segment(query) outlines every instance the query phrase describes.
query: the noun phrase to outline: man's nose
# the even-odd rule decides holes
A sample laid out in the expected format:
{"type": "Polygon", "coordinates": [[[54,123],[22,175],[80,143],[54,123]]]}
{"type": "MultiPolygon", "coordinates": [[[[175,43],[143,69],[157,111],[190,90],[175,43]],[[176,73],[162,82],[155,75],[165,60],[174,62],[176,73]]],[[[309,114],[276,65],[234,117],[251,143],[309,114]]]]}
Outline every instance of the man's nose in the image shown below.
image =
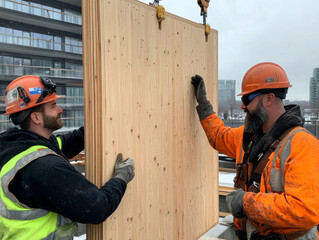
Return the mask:
{"type": "Polygon", "coordinates": [[[61,113],[63,112],[62,108],[60,106],[56,106],[58,107],[58,112],[61,113]]]}

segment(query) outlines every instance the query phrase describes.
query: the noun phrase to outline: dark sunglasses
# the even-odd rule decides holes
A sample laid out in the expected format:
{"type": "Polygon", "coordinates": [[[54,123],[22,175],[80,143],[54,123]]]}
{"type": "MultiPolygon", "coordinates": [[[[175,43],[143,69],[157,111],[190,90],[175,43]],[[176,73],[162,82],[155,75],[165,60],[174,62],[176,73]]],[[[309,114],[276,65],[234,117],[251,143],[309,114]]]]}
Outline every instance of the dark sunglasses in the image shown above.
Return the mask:
{"type": "Polygon", "coordinates": [[[248,94],[244,95],[241,97],[242,103],[246,106],[248,106],[253,99],[258,96],[264,94],[262,93],[251,93],[253,94],[248,94]]]}

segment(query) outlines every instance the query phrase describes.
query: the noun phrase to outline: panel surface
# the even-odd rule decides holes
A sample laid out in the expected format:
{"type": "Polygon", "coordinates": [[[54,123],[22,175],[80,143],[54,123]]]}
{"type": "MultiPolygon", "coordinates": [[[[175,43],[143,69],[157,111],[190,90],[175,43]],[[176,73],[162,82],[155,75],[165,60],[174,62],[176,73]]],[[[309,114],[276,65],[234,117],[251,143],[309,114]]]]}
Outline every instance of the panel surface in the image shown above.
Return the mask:
{"type": "Polygon", "coordinates": [[[88,239],[177,240],[197,239],[218,222],[218,155],[209,144],[200,124],[195,108],[196,104],[193,87],[190,82],[191,75],[200,74],[205,78],[209,98],[217,111],[217,31],[213,30],[206,41],[203,26],[168,13],[159,30],[155,7],[131,0],[82,1],[83,21],[83,53],[85,104],[86,152],[86,173],[89,179],[99,186],[111,178],[116,155],[121,152],[126,157],[131,157],[135,160],[136,170],[135,178],[129,184],[124,197],[118,209],[100,226],[89,226],[87,233],[88,239]]]}

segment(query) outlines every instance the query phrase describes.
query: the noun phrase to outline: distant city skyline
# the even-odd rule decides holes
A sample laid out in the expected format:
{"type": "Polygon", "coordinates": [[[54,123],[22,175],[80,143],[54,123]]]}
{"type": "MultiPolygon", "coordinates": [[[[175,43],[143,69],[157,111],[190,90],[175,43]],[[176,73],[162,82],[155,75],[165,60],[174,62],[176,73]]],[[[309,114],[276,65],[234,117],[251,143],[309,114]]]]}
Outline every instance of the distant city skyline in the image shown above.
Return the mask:
{"type": "MultiPolygon", "coordinates": [[[[289,88],[288,93],[286,99],[290,101],[303,101],[316,102],[317,105],[319,105],[319,66],[312,70],[306,85],[308,85],[308,89],[307,93],[308,97],[304,98],[300,97],[297,97],[291,96],[296,93],[291,93],[299,90],[294,88],[293,82],[289,79],[293,86],[289,88]]],[[[242,79],[238,80],[232,79],[220,79],[217,81],[231,81],[231,80],[235,81],[235,95],[236,101],[240,100],[240,96],[237,96],[240,91],[241,93],[241,89],[242,79]]],[[[316,103],[312,103],[312,107],[314,104],[316,103]]]]}

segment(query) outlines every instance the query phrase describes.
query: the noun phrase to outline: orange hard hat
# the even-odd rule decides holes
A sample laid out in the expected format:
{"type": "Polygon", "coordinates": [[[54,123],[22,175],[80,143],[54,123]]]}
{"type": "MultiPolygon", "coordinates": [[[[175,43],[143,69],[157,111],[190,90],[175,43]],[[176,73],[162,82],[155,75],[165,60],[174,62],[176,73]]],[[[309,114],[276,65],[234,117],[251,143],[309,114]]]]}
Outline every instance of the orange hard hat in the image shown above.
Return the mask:
{"type": "Polygon", "coordinates": [[[5,115],[9,115],[26,110],[41,104],[55,100],[63,96],[56,95],[55,91],[56,85],[51,79],[30,75],[25,75],[27,76],[22,76],[14,80],[7,86],[5,98],[6,106],[6,111],[5,115]]]}
{"type": "Polygon", "coordinates": [[[242,92],[237,95],[238,96],[244,95],[263,89],[276,89],[287,88],[292,86],[289,81],[287,75],[283,69],[283,68],[278,65],[274,63],[268,62],[263,62],[265,63],[260,63],[250,68],[246,73],[243,78],[242,85],[242,92]]]}

